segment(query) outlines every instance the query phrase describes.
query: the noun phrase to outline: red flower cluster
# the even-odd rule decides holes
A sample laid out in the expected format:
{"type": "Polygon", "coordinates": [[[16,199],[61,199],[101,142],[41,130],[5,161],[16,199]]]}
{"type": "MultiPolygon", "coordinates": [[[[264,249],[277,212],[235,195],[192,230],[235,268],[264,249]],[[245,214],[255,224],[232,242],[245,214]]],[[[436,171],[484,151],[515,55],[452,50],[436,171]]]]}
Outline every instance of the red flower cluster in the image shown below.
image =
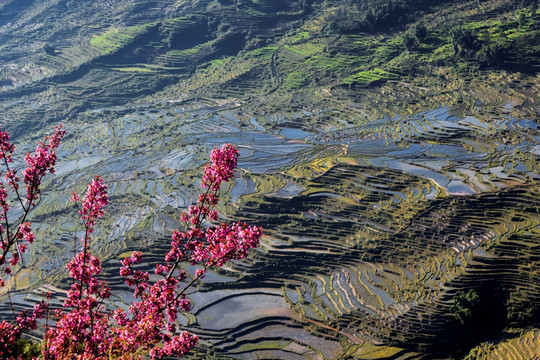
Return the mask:
{"type": "Polygon", "coordinates": [[[28,166],[24,171],[24,181],[26,188],[26,194],[28,201],[35,201],[41,192],[40,188],[41,180],[47,172],[54,173],[54,168],[57,159],[55,151],[66,132],[59,126],[55,128],[56,132],[48,140],[48,144],[46,145],[42,143],[38,145],[34,154],[28,154],[25,156],[25,160],[28,166]]]}
{"type": "MultiPolygon", "coordinates": [[[[56,162],[56,150],[65,133],[61,126],[57,126],[52,136],[46,139],[47,144],[43,143],[39,144],[34,153],[25,155],[27,167],[24,171],[25,194],[20,191],[20,181],[17,170],[11,168],[12,155],[16,147],[9,142],[9,132],[0,130],[0,158],[3,162],[6,170],[3,179],[0,179],[0,229],[0,270],[8,276],[12,271],[11,267],[16,265],[22,260],[22,256],[27,250],[27,244],[32,244],[34,240],[34,235],[31,229],[31,224],[25,220],[41,193],[40,187],[43,177],[48,173],[53,173],[56,162]],[[18,225],[10,224],[9,212],[12,207],[12,202],[22,210],[22,215],[18,221],[18,225]]],[[[15,359],[17,355],[16,344],[23,332],[37,328],[37,320],[43,317],[49,307],[48,303],[42,302],[34,307],[33,312],[23,311],[16,317],[16,324],[11,324],[3,320],[0,324],[0,357],[4,359],[15,359]]],[[[0,277],[0,287],[4,286],[4,281],[0,277]]]]}
{"type": "MultiPolygon", "coordinates": [[[[46,138],[47,144],[42,143],[37,146],[35,153],[26,155],[25,159],[28,166],[24,171],[24,180],[26,194],[21,193],[19,184],[20,180],[17,174],[17,170],[11,168],[12,156],[15,146],[9,142],[9,132],[0,131],[0,158],[3,162],[6,169],[3,179],[0,179],[0,223],[4,224],[0,226],[0,269],[8,275],[12,272],[9,266],[5,266],[7,260],[10,266],[15,266],[21,261],[21,256],[27,249],[27,245],[21,241],[32,243],[34,239],[30,223],[26,222],[27,216],[41,192],[40,187],[42,179],[48,172],[53,173],[56,162],[56,150],[65,133],[61,125],[55,128],[55,132],[51,137],[46,138]],[[18,225],[10,225],[8,215],[11,208],[11,199],[22,208],[23,214],[18,225]]],[[[0,277],[0,286],[4,286],[4,281],[0,277]]]]}
{"type": "MultiPolygon", "coordinates": [[[[143,354],[149,354],[153,360],[169,356],[182,356],[198,343],[198,337],[177,329],[176,322],[180,311],[189,311],[192,305],[185,295],[187,289],[203,276],[208,269],[222,266],[227,261],[246,257],[249,249],[258,246],[262,231],[260,227],[249,226],[244,223],[222,224],[203,228],[204,223],[218,220],[218,214],[214,209],[219,200],[218,192],[223,181],[229,181],[234,175],[238,154],[237,147],[227,144],[220,149],[213,149],[211,157],[212,163],[206,166],[201,186],[206,190],[198,199],[197,205],[189,207],[188,212],[182,214],[181,219],[186,225],[186,231],[173,231],[170,251],[165,256],[165,263],[155,265],[155,273],[162,277],[151,283],[149,273],[135,269],[142,260],[142,253],[136,252],[121,261],[120,274],[134,291],[135,300],[127,310],[119,309],[113,311],[107,308],[106,301],[112,295],[105,281],[96,278],[102,272],[100,260],[91,254],[90,246],[96,220],[104,215],[103,209],[108,202],[107,188],[100,177],[96,176],[88,188],[79,213],[85,225],[85,234],[82,240],[82,249],[66,266],[74,280],[64,305],[64,310],[56,310],[57,323],[45,333],[42,348],[42,355],[44,360],[72,359],[142,359],[143,354]],[[199,267],[191,276],[179,267],[184,260],[199,267]]],[[[10,345],[27,329],[34,329],[37,321],[47,310],[48,305],[44,303],[35,309],[32,315],[21,314],[16,326],[4,322],[0,323],[0,354],[12,355],[10,345]]],[[[56,158],[51,155],[61,136],[51,137],[49,151],[39,145],[35,156],[27,156],[34,169],[25,173],[32,181],[43,176],[45,167],[49,170],[56,158]]],[[[15,239],[24,239],[30,244],[33,240],[30,225],[23,220],[17,231],[15,239]]],[[[27,199],[32,202],[40,192],[30,189],[32,195],[27,199]]],[[[12,149],[7,140],[0,145],[0,149],[12,149]]],[[[80,196],[74,193],[71,201],[80,202],[80,196]]],[[[0,188],[0,205],[2,200],[4,188],[0,188]]],[[[0,141],[6,138],[5,133],[0,133],[0,141]]],[[[27,248],[19,246],[21,252],[27,248]]],[[[11,259],[18,259],[14,253],[11,259]]]]}

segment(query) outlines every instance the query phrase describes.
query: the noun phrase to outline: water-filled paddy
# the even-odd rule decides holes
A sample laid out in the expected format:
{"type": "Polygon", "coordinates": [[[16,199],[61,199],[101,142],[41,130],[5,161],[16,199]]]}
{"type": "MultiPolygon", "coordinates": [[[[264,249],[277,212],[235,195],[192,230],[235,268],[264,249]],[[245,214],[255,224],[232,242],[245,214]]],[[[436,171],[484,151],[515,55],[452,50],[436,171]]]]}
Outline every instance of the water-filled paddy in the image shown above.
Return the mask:
{"type": "Polygon", "coordinates": [[[204,328],[215,330],[222,330],[234,328],[246,322],[267,317],[293,316],[293,314],[290,310],[288,305],[281,295],[255,294],[241,294],[218,302],[197,313],[197,318],[200,325],[204,328]]]}

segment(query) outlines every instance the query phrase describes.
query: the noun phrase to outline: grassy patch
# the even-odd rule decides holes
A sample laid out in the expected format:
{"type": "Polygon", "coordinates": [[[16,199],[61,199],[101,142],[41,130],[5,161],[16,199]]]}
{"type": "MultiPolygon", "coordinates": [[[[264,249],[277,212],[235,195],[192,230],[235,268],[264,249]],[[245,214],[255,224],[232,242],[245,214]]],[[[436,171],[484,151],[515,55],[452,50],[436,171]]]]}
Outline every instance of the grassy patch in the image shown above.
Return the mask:
{"type": "Polygon", "coordinates": [[[246,55],[248,56],[252,56],[265,59],[271,59],[271,58],[274,53],[278,48],[277,46],[267,46],[269,47],[264,47],[249,51],[246,55]]]}
{"type": "Polygon", "coordinates": [[[106,55],[115,52],[134,40],[135,37],[144,33],[152,24],[147,24],[145,25],[128,27],[120,29],[114,27],[109,29],[102,35],[93,37],[90,41],[91,46],[97,49],[102,55],[106,55]]]}
{"type": "Polygon", "coordinates": [[[309,31],[301,31],[297,33],[294,38],[291,39],[291,43],[297,43],[305,40],[308,39],[309,35],[309,31]]]}
{"type": "Polygon", "coordinates": [[[395,79],[399,78],[399,74],[392,73],[378,68],[374,68],[376,69],[365,71],[361,71],[355,74],[344,79],[343,83],[348,85],[349,84],[368,84],[376,81],[383,80],[395,79]]]}
{"type": "Polygon", "coordinates": [[[300,71],[293,71],[295,72],[290,72],[286,77],[283,86],[286,89],[295,89],[300,88],[308,84],[310,80],[310,79],[309,75],[304,72],[300,71]]]}

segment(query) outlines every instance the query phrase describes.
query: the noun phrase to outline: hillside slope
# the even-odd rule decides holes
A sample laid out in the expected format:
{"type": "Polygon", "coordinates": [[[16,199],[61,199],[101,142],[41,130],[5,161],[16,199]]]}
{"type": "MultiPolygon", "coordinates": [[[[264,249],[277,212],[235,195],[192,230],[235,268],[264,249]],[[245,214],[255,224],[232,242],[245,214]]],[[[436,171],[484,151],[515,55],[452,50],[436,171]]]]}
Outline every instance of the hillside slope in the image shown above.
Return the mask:
{"type": "MultiPolygon", "coordinates": [[[[182,325],[203,339],[193,358],[349,359],[478,358],[509,352],[523,360],[538,347],[537,329],[516,338],[515,331],[540,327],[540,131],[538,127],[540,16],[537,1],[333,0],[190,0],[133,1],[15,0],[0,3],[0,124],[12,133],[23,154],[58,122],[65,124],[68,134],[60,155],[61,165],[48,185],[48,195],[31,215],[40,240],[10,283],[17,308],[31,306],[44,290],[53,290],[54,301],[63,301],[62,281],[67,275],[63,266],[73,252],[76,211],[68,201],[71,191],[80,191],[94,174],[102,174],[110,189],[111,206],[93,249],[104,258],[105,276],[117,291],[124,287],[117,271],[118,258],[143,247],[148,265],[162,258],[171,230],[178,226],[178,213],[195,199],[201,168],[211,148],[229,141],[241,148],[240,171],[225,192],[224,216],[263,225],[266,235],[262,247],[248,259],[210,276],[190,295],[195,305],[192,315],[186,314],[182,325]],[[471,289],[480,300],[471,301],[471,289]]],[[[0,313],[8,319],[12,310],[3,302],[0,313]]]]}

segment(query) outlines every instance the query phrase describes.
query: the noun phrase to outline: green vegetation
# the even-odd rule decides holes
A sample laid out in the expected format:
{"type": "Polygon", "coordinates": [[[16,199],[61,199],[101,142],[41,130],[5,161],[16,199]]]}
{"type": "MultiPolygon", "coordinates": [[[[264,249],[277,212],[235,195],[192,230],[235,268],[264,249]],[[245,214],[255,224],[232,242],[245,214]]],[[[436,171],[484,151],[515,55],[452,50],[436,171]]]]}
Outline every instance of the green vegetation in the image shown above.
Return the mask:
{"type": "Polygon", "coordinates": [[[354,75],[350,76],[343,80],[343,83],[347,85],[356,83],[363,84],[370,84],[376,81],[383,80],[391,79],[395,79],[399,77],[397,74],[391,73],[381,69],[376,68],[368,71],[362,71],[354,75]]]}
{"type": "Polygon", "coordinates": [[[473,317],[475,310],[480,304],[480,298],[475,290],[472,289],[467,292],[463,291],[459,291],[454,298],[454,303],[450,309],[452,311],[455,318],[462,326],[469,322],[473,317]]]}
{"type": "Polygon", "coordinates": [[[508,320],[509,320],[511,325],[520,327],[526,325],[533,319],[535,308],[529,294],[524,290],[519,288],[512,292],[511,292],[508,300],[506,303],[508,320]]]}
{"type": "Polygon", "coordinates": [[[497,341],[493,343],[484,343],[472,349],[464,359],[465,360],[485,359],[487,360],[510,357],[509,356],[522,359],[533,359],[540,352],[540,344],[537,339],[540,335],[540,330],[531,330],[522,334],[510,333],[505,334],[506,339],[497,341]]]}
{"type": "Polygon", "coordinates": [[[146,24],[143,26],[134,26],[120,29],[114,27],[109,29],[102,35],[93,37],[90,41],[90,45],[99,50],[102,55],[107,55],[117,51],[133,41],[138,36],[146,32],[148,28],[153,26],[153,24],[146,24]]]}

